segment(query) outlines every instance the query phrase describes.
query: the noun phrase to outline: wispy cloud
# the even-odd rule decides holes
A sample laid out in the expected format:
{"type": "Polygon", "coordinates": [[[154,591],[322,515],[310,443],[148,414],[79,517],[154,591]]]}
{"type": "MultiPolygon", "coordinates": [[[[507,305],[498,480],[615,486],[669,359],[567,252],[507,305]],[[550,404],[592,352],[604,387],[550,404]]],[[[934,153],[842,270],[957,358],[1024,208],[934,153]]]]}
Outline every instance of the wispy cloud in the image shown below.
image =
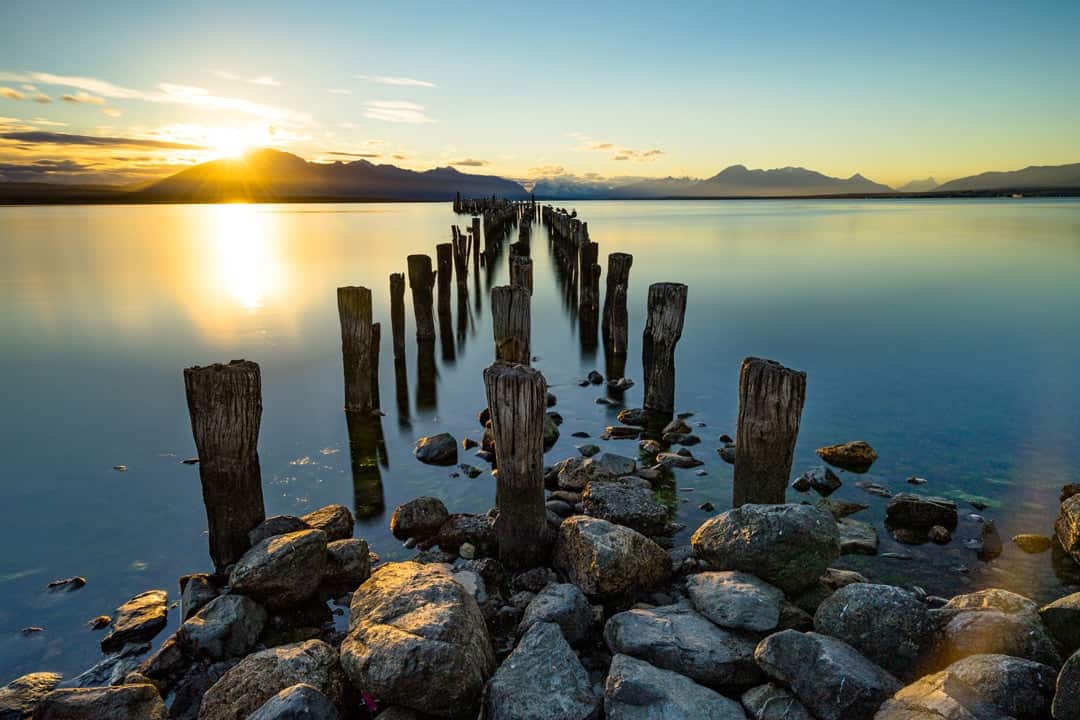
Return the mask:
{"type": "Polygon", "coordinates": [[[468,158],[467,158],[447,163],[452,166],[479,167],[492,164],[489,161],[480,159],[468,158]]]}
{"type": "Polygon", "coordinates": [[[46,118],[36,117],[30,121],[36,125],[51,127],[58,127],[67,126],[67,123],[58,121],[54,121],[46,118]]]}
{"type": "Polygon", "coordinates": [[[0,97],[13,100],[21,100],[25,99],[25,95],[21,92],[13,88],[7,87],[0,87],[0,97]]]}
{"type": "Polygon", "coordinates": [[[119,109],[110,107],[105,107],[102,111],[105,115],[112,118],[116,118],[121,117],[122,113],[119,109]]]}
{"type": "Polygon", "coordinates": [[[240,76],[224,70],[216,70],[212,73],[221,78],[233,81],[236,81],[263,86],[278,86],[282,84],[273,77],[265,75],[253,77],[248,77],[240,76]]]}
{"type": "Polygon", "coordinates": [[[356,75],[357,79],[388,85],[433,88],[438,86],[435,83],[428,81],[402,76],[372,75],[356,75]]]}
{"type": "Polygon", "coordinates": [[[376,100],[367,102],[367,108],[363,115],[368,118],[388,122],[410,124],[421,124],[435,121],[424,113],[425,109],[423,105],[407,101],[390,101],[376,100]]]}
{"type": "Polygon", "coordinates": [[[51,98],[47,95],[38,91],[33,97],[33,101],[40,104],[48,104],[52,102],[51,98]]]}
{"type": "Polygon", "coordinates": [[[565,174],[565,170],[564,166],[551,164],[553,165],[546,165],[530,168],[528,171],[528,176],[533,178],[542,177],[560,176],[565,174]]]}
{"type": "Polygon", "coordinates": [[[352,91],[346,88],[328,88],[327,91],[332,94],[341,95],[351,95],[352,91]]]}
{"type": "Polygon", "coordinates": [[[78,104],[85,104],[104,105],[105,101],[103,97],[96,96],[83,91],[78,91],[72,94],[65,94],[61,96],[61,99],[66,102],[78,104]]]}
{"type": "Polygon", "coordinates": [[[656,148],[641,150],[624,147],[612,142],[598,141],[581,132],[573,132],[568,135],[578,141],[577,151],[592,151],[606,153],[612,161],[625,161],[646,162],[651,161],[664,154],[663,150],[656,148]]]}
{"type": "Polygon", "coordinates": [[[23,85],[22,88],[28,93],[33,93],[28,97],[25,93],[10,87],[0,87],[0,97],[19,101],[29,99],[36,103],[47,104],[52,102],[51,98],[47,95],[38,91],[33,85],[23,85]]]}
{"type": "Polygon", "coordinates": [[[381,157],[381,153],[363,153],[339,151],[332,151],[325,153],[326,155],[348,157],[364,159],[372,159],[381,157]]]}
{"type": "Polygon", "coordinates": [[[0,132],[0,139],[17,142],[21,144],[44,144],[95,147],[107,146],[122,147],[136,147],[162,149],[195,150],[205,150],[205,146],[143,138],[99,136],[40,131],[0,132]]]}

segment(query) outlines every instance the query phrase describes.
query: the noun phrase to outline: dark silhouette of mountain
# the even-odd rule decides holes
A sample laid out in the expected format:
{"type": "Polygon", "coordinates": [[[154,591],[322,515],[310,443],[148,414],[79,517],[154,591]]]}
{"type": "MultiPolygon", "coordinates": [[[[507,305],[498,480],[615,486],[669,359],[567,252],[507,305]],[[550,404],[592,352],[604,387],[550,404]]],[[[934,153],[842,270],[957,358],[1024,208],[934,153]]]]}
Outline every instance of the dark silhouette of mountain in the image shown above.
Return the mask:
{"type": "Polygon", "coordinates": [[[742,165],[732,165],[716,175],[693,186],[686,194],[695,197],[770,197],[883,193],[893,192],[890,187],[873,182],[858,173],[846,179],[830,177],[818,172],[799,167],[789,167],[765,170],[761,169],[749,169],[742,165]]]}
{"type": "Polygon", "coordinates": [[[1007,191],[1014,192],[1056,190],[1073,190],[1080,189],[1080,162],[1057,166],[1030,166],[1016,171],[989,172],[953,180],[938,187],[935,192],[1007,191]]]}
{"type": "Polygon", "coordinates": [[[932,177],[919,180],[913,180],[897,188],[897,192],[914,193],[923,193],[935,191],[938,187],[937,181],[932,177]]]}
{"type": "Polygon", "coordinates": [[[543,178],[535,182],[532,189],[532,193],[538,200],[555,199],[590,199],[610,197],[617,187],[609,181],[595,181],[585,180],[571,176],[554,176],[556,177],[543,178]]]}

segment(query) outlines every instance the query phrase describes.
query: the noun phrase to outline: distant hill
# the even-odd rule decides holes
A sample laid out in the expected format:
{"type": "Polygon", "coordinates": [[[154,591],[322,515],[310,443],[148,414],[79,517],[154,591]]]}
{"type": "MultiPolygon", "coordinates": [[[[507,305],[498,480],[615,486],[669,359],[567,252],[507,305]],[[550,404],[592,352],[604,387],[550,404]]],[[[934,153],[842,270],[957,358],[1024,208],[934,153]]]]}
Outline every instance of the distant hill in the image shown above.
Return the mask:
{"type": "Polygon", "coordinates": [[[896,188],[898,192],[913,193],[920,193],[931,192],[937,189],[939,185],[933,177],[929,177],[921,180],[913,180],[900,187],[896,188]]]}
{"type": "Polygon", "coordinates": [[[935,192],[1006,191],[1020,192],[1025,191],[1080,189],[1080,163],[1055,166],[1030,166],[1016,171],[989,172],[953,180],[938,187],[935,192]]]}
{"type": "Polygon", "coordinates": [[[532,193],[538,200],[555,199],[585,199],[608,198],[617,187],[611,181],[592,181],[570,176],[556,176],[541,179],[535,182],[532,189],[532,193]]]}

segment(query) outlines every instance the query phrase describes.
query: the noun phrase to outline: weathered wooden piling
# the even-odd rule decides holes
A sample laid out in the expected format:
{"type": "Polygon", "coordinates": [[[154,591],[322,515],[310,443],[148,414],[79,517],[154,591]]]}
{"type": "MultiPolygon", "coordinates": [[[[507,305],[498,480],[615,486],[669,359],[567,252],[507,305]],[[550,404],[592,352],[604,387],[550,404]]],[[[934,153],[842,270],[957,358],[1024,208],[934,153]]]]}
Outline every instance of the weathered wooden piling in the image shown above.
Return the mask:
{"type": "Polygon", "coordinates": [[[670,416],[674,410],[675,384],[674,351],[683,329],[688,289],[684,283],[656,283],[649,286],[646,325],[643,335],[642,359],[644,379],[644,410],[657,417],[670,416]]]}
{"type": "Polygon", "coordinates": [[[547,389],[546,381],[540,372],[524,365],[497,362],[484,370],[484,380],[491,420],[498,469],[497,492],[499,514],[495,526],[500,562],[508,568],[518,570],[540,565],[545,561],[545,545],[541,540],[546,532],[546,509],[544,503],[543,442],[547,389]]]}
{"type": "Polygon", "coordinates": [[[379,333],[377,324],[372,324],[372,298],[370,289],[355,286],[337,288],[337,296],[341,331],[346,410],[357,412],[370,412],[378,407],[377,386],[379,333]]]}
{"type": "Polygon", "coordinates": [[[456,225],[452,227],[452,245],[455,277],[459,288],[463,287],[467,287],[468,264],[471,248],[471,236],[460,230],[456,225]]]}
{"type": "Polygon", "coordinates": [[[530,363],[531,325],[531,304],[529,292],[521,286],[511,285],[492,288],[491,300],[496,360],[527,365],[530,363]]]}
{"type": "Polygon", "coordinates": [[[435,338],[435,329],[433,311],[433,288],[435,279],[430,256],[418,254],[407,256],[407,264],[409,281],[414,309],[416,328],[416,338],[435,338]]]}
{"type": "MultiPolygon", "coordinates": [[[[626,301],[629,285],[629,275],[633,260],[633,255],[626,253],[617,252],[608,254],[608,267],[606,281],[606,292],[604,300],[602,315],[602,331],[604,342],[618,350],[619,343],[614,331],[621,330],[625,332],[625,319],[627,314],[626,301]],[[621,313],[622,327],[619,327],[615,316],[621,313]]],[[[626,345],[625,334],[621,339],[621,345],[624,352],[626,345]]]]}
{"type": "Polygon", "coordinates": [[[199,470],[208,523],[210,556],[217,571],[221,572],[237,561],[250,546],[248,533],[265,519],[260,467],[257,449],[262,409],[260,368],[254,361],[234,360],[226,365],[196,366],[184,370],[184,380],[193,436],[199,459],[199,470]]]}
{"type": "Polygon", "coordinates": [[[733,505],[737,507],[746,503],[780,504],[785,500],[806,392],[806,373],[790,369],[774,361],[751,357],[742,361],[739,377],[739,403],[734,474],[733,505]]]}
{"type": "Polygon", "coordinates": [[[620,284],[615,287],[611,294],[612,301],[609,324],[605,329],[608,347],[616,354],[626,355],[628,348],[628,330],[627,289],[625,285],[620,284]]]}
{"type": "Polygon", "coordinates": [[[405,277],[403,273],[393,273],[389,275],[390,295],[390,308],[392,332],[393,356],[395,361],[405,358],[405,309],[404,305],[405,277]]]}
{"type": "Polygon", "coordinates": [[[533,289],[533,264],[531,258],[524,256],[515,256],[510,259],[509,269],[510,273],[510,284],[519,286],[525,288],[531,296],[533,289]]]}

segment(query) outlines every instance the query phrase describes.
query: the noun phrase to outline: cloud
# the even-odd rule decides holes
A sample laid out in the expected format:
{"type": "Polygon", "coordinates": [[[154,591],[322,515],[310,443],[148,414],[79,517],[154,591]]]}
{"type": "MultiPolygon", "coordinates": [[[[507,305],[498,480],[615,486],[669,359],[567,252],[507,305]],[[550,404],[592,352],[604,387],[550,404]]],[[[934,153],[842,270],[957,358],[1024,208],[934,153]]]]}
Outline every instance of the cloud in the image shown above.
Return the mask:
{"type": "Polygon", "coordinates": [[[625,161],[646,162],[651,161],[664,154],[662,150],[655,148],[644,150],[638,150],[621,146],[614,143],[597,141],[581,132],[573,132],[568,135],[577,140],[579,144],[574,150],[581,151],[593,151],[607,153],[612,161],[625,161]]]}
{"type": "Polygon", "coordinates": [[[492,164],[489,161],[485,160],[470,158],[465,158],[465,159],[449,162],[448,164],[452,166],[479,167],[492,164]]]}
{"type": "Polygon", "coordinates": [[[33,96],[33,101],[40,104],[48,104],[52,102],[51,98],[43,93],[38,92],[33,96]]]}
{"type": "Polygon", "coordinates": [[[17,90],[9,87],[0,87],[0,97],[13,100],[23,100],[26,96],[17,90]]]}
{"type": "Polygon", "coordinates": [[[378,100],[368,102],[364,116],[368,118],[387,122],[411,124],[419,124],[435,122],[425,114],[423,105],[407,101],[386,101],[378,100]]]}
{"type": "Polygon", "coordinates": [[[212,73],[221,78],[229,80],[264,86],[278,86],[282,84],[274,78],[270,76],[243,77],[224,70],[216,70],[212,73]]]}
{"type": "Polygon", "coordinates": [[[352,91],[348,89],[344,88],[328,88],[327,91],[332,94],[341,95],[351,95],[352,91]]]}
{"type": "Polygon", "coordinates": [[[356,75],[357,79],[388,85],[433,88],[438,86],[435,83],[423,80],[408,77],[398,76],[374,75],[356,75]]]}
{"type": "Polygon", "coordinates": [[[83,91],[79,91],[73,94],[65,94],[61,96],[61,99],[66,102],[80,104],[84,104],[105,105],[104,98],[93,95],[83,91]]]}
{"type": "Polygon", "coordinates": [[[394,154],[393,153],[392,158],[398,160],[407,160],[409,156],[402,154],[394,154]]]}
{"type": "Polygon", "coordinates": [[[382,157],[380,153],[361,153],[338,151],[333,151],[326,153],[327,155],[369,159],[382,157]]]}
{"type": "Polygon", "coordinates": [[[206,150],[206,146],[143,138],[134,138],[82,135],[40,131],[18,131],[0,133],[0,139],[19,142],[25,144],[47,144],[94,147],[107,146],[136,147],[164,149],[199,150],[206,150]]]}
{"type": "Polygon", "coordinates": [[[111,107],[105,107],[102,111],[105,115],[112,118],[116,118],[121,117],[122,113],[119,109],[111,107]]]}
{"type": "Polygon", "coordinates": [[[67,126],[67,123],[63,122],[50,120],[45,118],[35,117],[30,121],[36,125],[48,126],[53,127],[58,127],[67,126]]]}
{"type": "Polygon", "coordinates": [[[558,165],[542,165],[544,166],[533,167],[528,170],[528,177],[536,177],[557,176],[565,174],[565,170],[564,166],[558,165]]]}

